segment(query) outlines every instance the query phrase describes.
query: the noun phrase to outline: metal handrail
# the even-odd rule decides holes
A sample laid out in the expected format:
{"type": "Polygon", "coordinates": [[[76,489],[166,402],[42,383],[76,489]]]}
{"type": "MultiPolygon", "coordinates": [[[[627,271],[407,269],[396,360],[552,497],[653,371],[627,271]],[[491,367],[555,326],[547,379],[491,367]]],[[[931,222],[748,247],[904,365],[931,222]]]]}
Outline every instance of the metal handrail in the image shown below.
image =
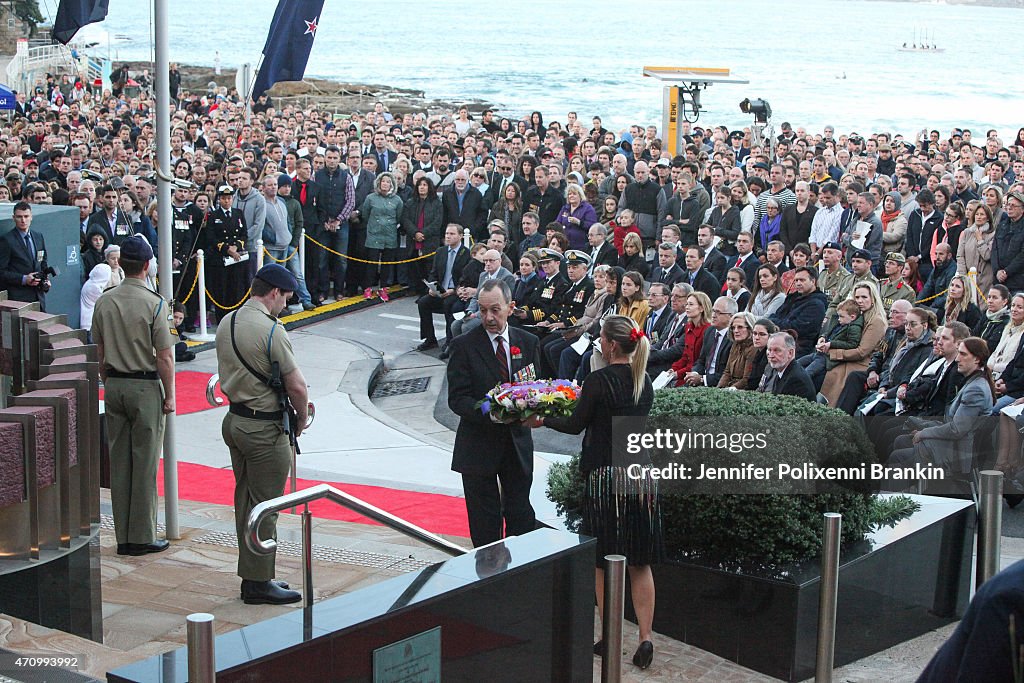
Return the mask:
{"type": "Polygon", "coordinates": [[[248,547],[254,553],[264,555],[274,552],[277,546],[276,539],[259,539],[259,528],[264,518],[271,514],[302,505],[304,509],[302,515],[302,528],[303,594],[305,607],[311,606],[313,601],[312,574],[312,516],[309,510],[309,503],[321,499],[326,499],[452,556],[467,554],[468,550],[390,513],[326,484],[319,484],[314,486],[277,497],[256,505],[248,515],[245,540],[248,547]]]}

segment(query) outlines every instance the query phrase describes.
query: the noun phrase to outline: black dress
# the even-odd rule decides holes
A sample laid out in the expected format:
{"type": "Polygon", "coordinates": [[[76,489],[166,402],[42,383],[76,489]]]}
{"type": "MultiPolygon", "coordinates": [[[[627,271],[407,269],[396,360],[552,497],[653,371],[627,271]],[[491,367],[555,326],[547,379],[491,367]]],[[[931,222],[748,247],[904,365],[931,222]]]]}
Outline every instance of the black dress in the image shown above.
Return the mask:
{"type": "Polygon", "coordinates": [[[644,430],[653,401],[653,390],[650,379],[645,377],[645,385],[638,404],[633,402],[633,384],[630,365],[614,364],[590,373],[585,380],[577,407],[571,416],[564,418],[545,418],[544,425],[561,432],[577,434],[586,429],[579,468],[586,477],[582,532],[598,539],[597,567],[603,567],[605,554],[620,554],[626,556],[629,565],[642,566],[660,562],[663,555],[661,519],[656,480],[649,477],[633,479],[628,476],[628,466],[632,464],[649,464],[649,457],[645,451],[635,455],[628,453],[625,447],[625,429],[619,429],[613,434],[613,417],[632,416],[638,423],[630,426],[629,432],[644,430]]]}

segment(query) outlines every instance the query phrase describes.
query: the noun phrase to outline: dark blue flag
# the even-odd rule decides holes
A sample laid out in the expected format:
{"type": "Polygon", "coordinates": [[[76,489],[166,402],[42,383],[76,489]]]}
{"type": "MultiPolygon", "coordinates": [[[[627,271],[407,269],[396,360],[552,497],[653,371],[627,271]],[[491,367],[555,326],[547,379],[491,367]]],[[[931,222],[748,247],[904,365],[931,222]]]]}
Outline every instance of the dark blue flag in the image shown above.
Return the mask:
{"type": "Polygon", "coordinates": [[[255,99],[278,82],[302,80],[318,26],[324,0],[279,0],[263,52],[264,58],[254,83],[251,97],[255,99]]]}
{"type": "Polygon", "coordinates": [[[59,5],[52,32],[53,38],[64,45],[68,44],[79,30],[86,25],[103,21],[107,16],[109,0],[60,0],[59,5]]]}

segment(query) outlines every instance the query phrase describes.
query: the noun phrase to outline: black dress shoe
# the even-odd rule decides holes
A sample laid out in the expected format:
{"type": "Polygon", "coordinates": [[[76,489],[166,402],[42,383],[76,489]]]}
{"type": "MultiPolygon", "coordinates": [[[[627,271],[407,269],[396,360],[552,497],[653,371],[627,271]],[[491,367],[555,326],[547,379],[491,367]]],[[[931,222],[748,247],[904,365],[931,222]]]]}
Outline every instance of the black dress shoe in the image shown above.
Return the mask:
{"type": "Polygon", "coordinates": [[[439,355],[439,359],[443,360],[447,360],[450,356],[449,345],[446,343],[439,355]]]}
{"type": "MultiPolygon", "coordinates": [[[[283,589],[289,589],[290,585],[286,581],[274,579],[275,580],[271,580],[271,583],[283,589]]],[[[244,599],[244,593],[240,591],[240,597],[244,599]]]]}
{"type": "Polygon", "coordinates": [[[438,343],[436,339],[429,339],[424,341],[417,346],[415,350],[421,352],[437,348],[438,347],[438,343]]]}
{"type": "Polygon", "coordinates": [[[129,544],[126,543],[122,544],[118,543],[116,553],[119,555],[129,555],[128,546],[129,544]]]}
{"type": "Polygon", "coordinates": [[[272,581],[252,581],[243,579],[241,587],[242,600],[246,604],[288,604],[300,601],[302,597],[300,592],[284,589],[272,581]]]}
{"type": "Polygon", "coordinates": [[[131,543],[125,544],[126,553],[121,553],[121,546],[119,543],[118,554],[126,554],[132,556],[139,556],[152,553],[156,553],[164,551],[168,549],[170,545],[169,541],[162,539],[158,539],[152,543],[146,544],[135,544],[131,543]]]}
{"type": "Polygon", "coordinates": [[[634,655],[632,660],[634,665],[635,665],[642,669],[647,669],[651,664],[653,660],[654,649],[652,641],[643,641],[639,646],[634,655]]]}

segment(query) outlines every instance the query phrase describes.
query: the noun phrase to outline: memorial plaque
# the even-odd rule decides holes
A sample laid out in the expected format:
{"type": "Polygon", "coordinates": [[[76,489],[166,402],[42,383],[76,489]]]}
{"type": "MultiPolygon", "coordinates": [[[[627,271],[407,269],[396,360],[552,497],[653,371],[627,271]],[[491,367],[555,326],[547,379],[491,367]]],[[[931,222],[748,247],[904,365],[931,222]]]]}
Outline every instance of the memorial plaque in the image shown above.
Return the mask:
{"type": "Polygon", "coordinates": [[[441,683],[441,626],[431,629],[373,651],[373,675],[374,683],[441,683]]]}

